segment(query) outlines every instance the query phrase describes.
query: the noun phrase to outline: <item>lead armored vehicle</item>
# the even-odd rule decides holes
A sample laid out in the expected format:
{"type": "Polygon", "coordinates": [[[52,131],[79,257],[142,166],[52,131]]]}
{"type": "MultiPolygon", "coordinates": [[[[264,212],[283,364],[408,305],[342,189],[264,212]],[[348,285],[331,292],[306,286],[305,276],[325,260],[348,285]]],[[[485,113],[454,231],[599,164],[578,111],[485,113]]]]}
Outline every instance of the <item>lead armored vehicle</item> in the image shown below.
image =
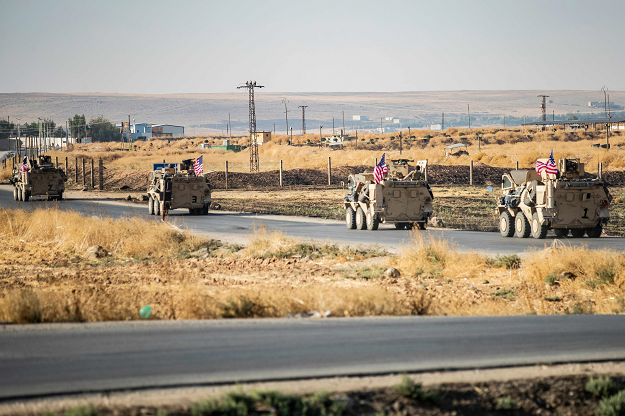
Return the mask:
{"type": "MultiPolygon", "coordinates": [[[[514,237],[526,238],[531,235],[539,240],[545,238],[548,230],[552,229],[557,237],[566,237],[570,234],[578,239],[586,234],[593,239],[601,235],[603,227],[609,220],[609,208],[612,198],[604,181],[597,178],[587,178],[584,171],[584,164],[577,159],[560,159],[558,163],[558,174],[548,173],[544,169],[539,176],[535,170],[514,170],[502,176],[502,188],[503,194],[498,205],[500,233],[505,237],[514,237]]],[[[539,159],[542,163],[547,163],[547,159],[539,159]]]]}
{"type": "Polygon", "coordinates": [[[197,176],[193,168],[193,159],[185,159],[180,165],[180,169],[178,172],[172,165],[153,171],[147,192],[149,212],[150,215],[166,215],[169,210],[184,208],[188,209],[191,215],[207,215],[211,201],[211,188],[205,176],[197,176]]]}
{"type": "Polygon", "coordinates": [[[32,197],[36,197],[45,196],[47,200],[62,200],[67,177],[63,170],[55,167],[52,163],[50,156],[40,156],[36,159],[27,159],[26,165],[14,170],[13,175],[10,181],[14,188],[14,199],[17,201],[27,201],[32,197]]]}
{"type": "Polygon", "coordinates": [[[402,159],[390,160],[386,178],[379,183],[375,184],[373,171],[367,171],[363,173],[349,176],[349,192],[344,198],[344,204],[347,229],[376,230],[380,223],[387,223],[394,224],[397,229],[412,228],[417,225],[420,229],[425,229],[427,222],[433,211],[432,204],[433,194],[424,176],[427,168],[427,160],[417,162],[417,166],[411,171],[409,164],[412,160],[402,159]]]}

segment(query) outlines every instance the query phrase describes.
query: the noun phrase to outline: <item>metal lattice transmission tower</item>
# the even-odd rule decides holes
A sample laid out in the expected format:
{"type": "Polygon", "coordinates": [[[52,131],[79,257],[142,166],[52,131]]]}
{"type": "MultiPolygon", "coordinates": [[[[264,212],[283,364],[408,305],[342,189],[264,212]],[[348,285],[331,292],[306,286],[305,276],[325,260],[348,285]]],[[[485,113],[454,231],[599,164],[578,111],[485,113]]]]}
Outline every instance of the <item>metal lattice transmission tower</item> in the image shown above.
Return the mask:
{"type": "Polygon", "coordinates": [[[306,133],[305,115],[305,108],[309,107],[307,106],[298,106],[298,108],[302,108],[302,135],[305,135],[306,133]]]}
{"type": "Polygon", "coordinates": [[[542,95],[538,95],[538,97],[542,97],[542,102],[541,106],[542,114],[542,121],[546,121],[546,98],[550,96],[542,95]]]}
{"type": "Polygon", "coordinates": [[[256,137],[256,120],[254,96],[254,88],[264,88],[260,85],[257,85],[256,81],[249,81],[244,85],[238,86],[236,89],[247,88],[249,93],[249,127],[250,135],[249,139],[250,159],[250,171],[255,172],[259,171],[258,145],[256,137]]]}

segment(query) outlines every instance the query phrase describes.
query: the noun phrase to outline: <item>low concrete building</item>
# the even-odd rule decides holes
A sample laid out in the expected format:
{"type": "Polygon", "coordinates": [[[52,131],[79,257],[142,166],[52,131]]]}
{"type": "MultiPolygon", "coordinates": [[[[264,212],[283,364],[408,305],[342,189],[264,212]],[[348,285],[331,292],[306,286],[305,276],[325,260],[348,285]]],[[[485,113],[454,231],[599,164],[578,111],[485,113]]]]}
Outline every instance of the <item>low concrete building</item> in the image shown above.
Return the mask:
{"type": "Polygon", "coordinates": [[[152,137],[172,137],[172,138],[184,136],[184,126],[171,125],[167,124],[155,124],[151,126],[152,132],[152,137]]]}
{"type": "Polygon", "coordinates": [[[271,141],[271,132],[256,132],[255,135],[256,140],[257,144],[261,145],[265,143],[267,143],[271,141]]]}

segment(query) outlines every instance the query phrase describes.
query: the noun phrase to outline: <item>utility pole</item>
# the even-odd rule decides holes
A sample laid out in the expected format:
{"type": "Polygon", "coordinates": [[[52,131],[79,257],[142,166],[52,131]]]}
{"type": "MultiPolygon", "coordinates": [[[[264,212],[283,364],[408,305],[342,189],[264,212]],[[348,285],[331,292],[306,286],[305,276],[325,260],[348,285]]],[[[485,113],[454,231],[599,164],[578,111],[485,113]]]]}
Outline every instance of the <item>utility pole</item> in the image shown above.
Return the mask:
{"type": "Polygon", "coordinates": [[[355,134],[355,149],[357,149],[358,139],[358,134],[356,129],[355,134]]]}
{"type": "Polygon", "coordinates": [[[286,131],[287,137],[289,133],[288,120],[288,114],[289,110],[287,109],[287,105],[288,101],[285,97],[282,101],[283,102],[285,107],[285,111],[286,127],[286,131]]]}
{"type": "Polygon", "coordinates": [[[610,107],[609,94],[607,95],[608,115],[608,122],[606,128],[606,151],[609,151],[609,133],[611,126],[611,114],[610,107]]]}
{"type": "Polygon", "coordinates": [[[345,130],[344,115],[344,111],[342,111],[343,127],[342,135],[343,134],[345,134],[345,130]]]}
{"type": "Polygon", "coordinates": [[[604,85],[602,88],[602,90],[604,93],[604,101],[605,117],[608,118],[607,109],[607,89],[604,85]]]}
{"type": "Polygon", "coordinates": [[[402,153],[402,135],[400,131],[399,135],[400,145],[400,156],[402,153]]]}
{"type": "Polygon", "coordinates": [[[334,137],[335,131],[335,125],[334,120],[335,120],[333,116],[333,118],[332,133],[334,137]]]}
{"type": "MultiPolygon", "coordinates": [[[[131,132],[130,115],[128,115],[129,122],[128,123],[128,134],[129,150],[133,149],[132,148],[131,144],[130,146],[132,135],[131,137],[131,132]]],[[[85,134],[85,139],[86,137],[86,132],[85,134]]]]}
{"type": "Polygon", "coordinates": [[[302,108],[302,135],[305,135],[306,133],[305,115],[305,108],[309,107],[307,106],[299,106],[299,108],[302,108]]]}
{"type": "MultiPolygon", "coordinates": [[[[248,89],[249,95],[249,126],[250,136],[249,140],[250,156],[250,172],[259,172],[258,144],[256,138],[256,120],[254,96],[254,88],[264,88],[260,85],[257,85],[256,81],[247,81],[245,85],[238,86],[237,89],[245,88],[248,89]]],[[[285,107],[286,109],[286,102],[285,107]]],[[[288,136],[288,129],[287,134],[288,136]]]]}
{"type": "Polygon", "coordinates": [[[441,130],[445,130],[445,129],[444,125],[445,127],[444,118],[444,113],[442,113],[442,126],[441,130]]]}
{"type": "Polygon", "coordinates": [[[319,132],[320,136],[320,148],[322,144],[322,130],[323,126],[320,125],[319,127],[320,133],[319,132]]]}
{"type": "Polygon", "coordinates": [[[542,95],[538,95],[538,97],[542,97],[541,112],[542,110],[542,121],[546,121],[546,98],[550,96],[542,95]]]}
{"type": "Polygon", "coordinates": [[[380,121],[380,133],[383,134],[383,118],[381,118],[380,121]]]}

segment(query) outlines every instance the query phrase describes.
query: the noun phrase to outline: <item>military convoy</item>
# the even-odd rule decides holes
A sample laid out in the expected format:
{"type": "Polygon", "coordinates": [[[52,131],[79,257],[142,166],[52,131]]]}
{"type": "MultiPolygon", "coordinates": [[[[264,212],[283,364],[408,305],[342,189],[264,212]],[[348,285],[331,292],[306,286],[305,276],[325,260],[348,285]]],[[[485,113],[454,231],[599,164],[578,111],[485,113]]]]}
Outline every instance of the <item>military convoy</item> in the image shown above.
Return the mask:
{"type": "Polygon", "coordinates": [[[166,215],[170,209],[188,208],[190,215],[207,215],[211,201],[211,188],[205,176],[196,176],[193,166],[193,159],[187,159],[182,161],[179,171],[172,165],[156,170],[151,173],[151,178],[147,192],[149,212],[150,215],[166,215]]]}
{"type": "MultiPolygon", "coordinates": [[[[612,198],[603,180],[596,178],[586,178],[583,164],[577,159],[561,159],[558,163],[558,173],[548,173],[544,169],[539,176],[535,170],[514,170],[502,176],[502,196],[497,207],[499,214],[499,228],[502,236],[526,238],[532,236],[537,239],[544,239],[549,229],[553,230],[557,237],[567,237],[570,231],[572,236],[578,238],[586,235],[594,239],[601,235],[603,227],[609,220],[609,208],[612,198]]],[[[539,159],[539,162],[547,163],[547,159],[539,159]]]]}
{"type": "Polygon", "coordinates": [[[369,230],[376,230],[381,222],[394,224],[397,229],[410,229],[416,226],[420,229],[425,229],[427,222],[433,211],[432,204],[433,194],[424,176],[427,168],[427,161],[418,161],[415,169],[411,170],[409,164],[412,160],[404,159],[390,160],[386,177],[379,183],[375,183],[373,170],[349,176],[349,193],[345,195],[344,200],[346,223],[348,229],[369,230]]]}
{"type": "Polygon", "coordinates": [[[26,164],[14,170],[13,177],[9,180],[14,187],[14,197],[15,201],[27,201],[32,197],[44,196],[49,200],[62,200],[65,189],[65,184],[67,177],[63,170],[54,166],[51,160],[51,156],[40,156],[36,159],[26,159],[26,164]]]}

